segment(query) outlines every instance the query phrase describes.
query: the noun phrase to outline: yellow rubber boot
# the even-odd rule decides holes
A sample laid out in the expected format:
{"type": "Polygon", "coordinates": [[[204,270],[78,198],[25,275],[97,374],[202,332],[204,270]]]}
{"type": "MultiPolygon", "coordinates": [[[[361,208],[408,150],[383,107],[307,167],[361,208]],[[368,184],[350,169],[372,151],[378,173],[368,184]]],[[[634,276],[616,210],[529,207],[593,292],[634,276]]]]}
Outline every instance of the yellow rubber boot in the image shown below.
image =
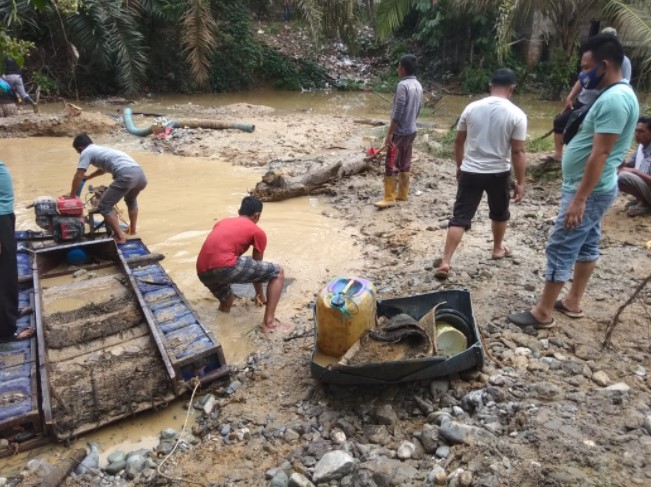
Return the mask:
{"type": "Polygon", "coordinates": [[[374,203],[375,206],[379,208],[386,208],[395,205],[395,188],[396,178],[393,176],[386,176],[384,179],[384,198],[381,200],[374,203]]]}
{"type": "Polygon", "coordinates": [[[395,200],[402,201],[408,201],[408,196],[410,181],[410,172],[401,172],[398,176],[398,194],[395,200]]]}

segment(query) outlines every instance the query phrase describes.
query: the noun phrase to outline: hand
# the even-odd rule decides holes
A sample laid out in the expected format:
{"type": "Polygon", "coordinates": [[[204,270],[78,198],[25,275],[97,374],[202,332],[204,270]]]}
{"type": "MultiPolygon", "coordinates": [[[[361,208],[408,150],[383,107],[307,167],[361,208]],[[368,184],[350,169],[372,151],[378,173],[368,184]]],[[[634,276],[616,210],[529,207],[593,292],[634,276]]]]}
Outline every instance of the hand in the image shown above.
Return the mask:
{"type": "Polygon", "coordinates": [[[568,97],[569,98],[566,98],[564,106],[564,110],[573,110],[573,103],[572,99],[568,97]]]}
{"type": "Polygon", "coordinates": [[[523,200],[524,194],[524,183],[520,184],[514,183],[512,184],[513,194],[512,198],[514,203],[519,203],[523,200]]]}
{"type": "Polygon", "coordinates": [[[564,223],[564,227],[567,229],[573,229],[577,227],[581,224],[586,205],[585,201],[579,201],[575,198],[571,202],[566,212],[564,223]]]}
{"type": "Polygon", "coordinates": [[[266,298],[263,293],[256,293],[255,297],[254,298],[254,302],[259,306],[263,306],[267,304],[266,298]]]}
{"type": "Polygon", "coordinates": [[[383,146],[389,149],[393,146],[392,141],[392,135],[388,134],[385,139],[383,146]]]}
{"type": "Polygon", "coordinates": [[[457,167],[456,172],[456,178],[457,182],[459,182],[461,177],[461,171],[460,167],[457,167]]]}

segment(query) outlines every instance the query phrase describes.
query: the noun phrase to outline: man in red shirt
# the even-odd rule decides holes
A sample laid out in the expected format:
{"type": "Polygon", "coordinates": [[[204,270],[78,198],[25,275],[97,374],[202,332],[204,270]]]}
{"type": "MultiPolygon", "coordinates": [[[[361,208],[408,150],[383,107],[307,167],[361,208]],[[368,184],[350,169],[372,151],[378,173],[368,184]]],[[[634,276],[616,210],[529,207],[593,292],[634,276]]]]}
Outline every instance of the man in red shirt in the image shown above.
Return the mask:
{"type": "Polygon", "coordinates": [[[284,271],[278,264],[262,261],[267,242],[266,234],[257,224],[260,217],[263,205],[257,197],[247,196],[242,201],[237,217],[226,218],[217,222],[201,248],[196,265],[197,275],[202,282],[220,302],[219,310],[228,314],[235,298],[230,283],[253,283],[256,294],[255,300],[266,305],[262,327],[262,332],[286,331],[286,327],[273,317],[282,292],[284,280],[284,271]],[[242,255],[253,245],[252,257],[242,255]],[[262,287],[262,282],[268,282],[266,299],[262,287]]]}

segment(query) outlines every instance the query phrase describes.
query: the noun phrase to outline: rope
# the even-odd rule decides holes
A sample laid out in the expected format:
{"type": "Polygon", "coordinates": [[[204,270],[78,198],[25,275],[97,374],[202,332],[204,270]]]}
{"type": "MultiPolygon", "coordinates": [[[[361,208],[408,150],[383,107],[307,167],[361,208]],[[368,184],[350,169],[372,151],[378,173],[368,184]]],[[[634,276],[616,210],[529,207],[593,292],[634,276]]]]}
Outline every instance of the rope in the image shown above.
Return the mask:
{"type": "Polygon", "coordinates": [[[184,482],[205,487],[205,484],[199,482],[178,478],[173,478],[168,476],[161,472],[161,468],[164,464],[170,457],[175,451],[179,444],[181,440],[182,436],[186,429],[190,413],[192,410],[192,405],[195,394],[201,383],[198,379],[194,378],[195,384],[190,400],[190,406],[188,409],[183,427],[172,450],[163,460],[157,467],[157,473],[163,477],[169,480],[180,482],[184,482]]]}

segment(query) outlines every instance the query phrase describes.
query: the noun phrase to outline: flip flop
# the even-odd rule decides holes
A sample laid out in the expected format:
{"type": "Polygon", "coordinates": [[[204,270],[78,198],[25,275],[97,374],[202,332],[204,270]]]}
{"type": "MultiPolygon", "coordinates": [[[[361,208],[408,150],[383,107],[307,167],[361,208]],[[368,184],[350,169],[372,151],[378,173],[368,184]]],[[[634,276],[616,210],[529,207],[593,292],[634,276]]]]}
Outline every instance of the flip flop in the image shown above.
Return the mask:
{"type": "Polygon", "coordinates": [[[562,313],[571,318],[576,319],[581,318],[585,316],[583,310],[577,311],[573,311],[569,309],[564,305],[562,300],[557,300],[554,305],[554,309],[562,313]]]}
{"type": "Polygon", "coordinates": [[[542,322],[537,319],[530,311],[523,311],[525,312],[515,313],[508,315],[507,319],[517,326],[524,328],[531,326],[537,329],[546,329],[553,328],[555,324],[554,318],[547,322],[542,322]]]}
{"type": "Polygon", "coordinates": [[[503,246],[504,250],[504,254],[500,255],[495,255],[494,253],[491,257],[491,260],[500,260],[506,258],[511,258],[512,256],[512,252],[510,248],[506,246],[503,246]]]}
{"type": "Polygon", "coordinates": [[[437,269],[434,275],[435,277],[436,278],[440,280],[446,280],[450,277],[449,276],[450,271],[448,269],[448,271],[440,269],[437,269]]]}
{"type": "Polygon", "coordinates": [[[651,207],[647,206],[640,205],[636,205],[629,208],[626,213],[629,217],[636,217],[651,214],[651,207]]]}

